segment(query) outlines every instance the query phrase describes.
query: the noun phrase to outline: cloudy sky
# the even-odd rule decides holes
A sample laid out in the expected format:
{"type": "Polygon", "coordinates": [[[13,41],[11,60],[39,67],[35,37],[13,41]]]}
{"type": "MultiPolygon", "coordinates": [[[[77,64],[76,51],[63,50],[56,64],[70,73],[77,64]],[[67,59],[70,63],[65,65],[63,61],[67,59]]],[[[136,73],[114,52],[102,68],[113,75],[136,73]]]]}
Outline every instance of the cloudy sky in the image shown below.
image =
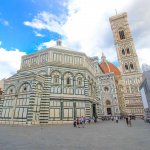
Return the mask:
{"type": "Polygon", "coordinates": [[[1,0],[0,3],[0,79],[6,78],[16,73],[20,66],[21,56],[27,54],[35,52],[47,47],[54,46],[56,41],[61,37],[63,42],[64,46],[69,47],[75,50],[85,52],[89,56],[96,56],[101,57],[102,52],[104,52],[108,60],[113,63],[117,65],[117,59],[112,32],[108,18],[116,14],[116,9],[118,14],[124,12],[128,12],[128,19],[131,29],[140,63],[146,63],[150,65],[150,12],[150,0],[81,0],[12,0],[14,1],[6,0],[1,0]]]}

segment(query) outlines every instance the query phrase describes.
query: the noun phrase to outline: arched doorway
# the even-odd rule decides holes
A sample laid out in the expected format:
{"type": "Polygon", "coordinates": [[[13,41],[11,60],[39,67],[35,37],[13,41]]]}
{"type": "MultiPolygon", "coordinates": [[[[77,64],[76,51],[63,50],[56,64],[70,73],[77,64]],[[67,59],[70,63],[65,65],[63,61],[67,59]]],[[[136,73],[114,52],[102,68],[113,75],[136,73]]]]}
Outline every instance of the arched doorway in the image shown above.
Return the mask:
{"type": "Polygon", "coordinates": [[[111,104],[110,100],[106,100],[107,111],[107,115],[112,115],[111,104]]]}
{"type": "Polygon", "coordinates": [[[112,115],[112,113],[111,108],[107,108],[107,115],[112,115]]]}
{"type": "Polygon", "coordinates": [[[96,110],[96,104],[92,104],[92,115],[95,119],[97,117],[96,110]]]}

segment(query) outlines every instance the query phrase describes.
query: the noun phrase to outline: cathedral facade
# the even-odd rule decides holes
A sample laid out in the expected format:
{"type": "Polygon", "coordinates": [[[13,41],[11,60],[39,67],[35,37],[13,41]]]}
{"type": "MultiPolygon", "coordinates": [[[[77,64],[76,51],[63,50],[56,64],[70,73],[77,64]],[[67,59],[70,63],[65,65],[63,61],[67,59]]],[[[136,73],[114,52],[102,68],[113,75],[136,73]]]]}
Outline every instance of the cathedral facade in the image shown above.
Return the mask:
{"type": "Polygon", "coordinates": [[[127,21],[127,17],[126,13],[121,14],[110,18],[111,25],[114,35],[116,48],[119,62],[121,67],[121,71],[111,63],[107,61],[103,53],[101,63],[98,63],[98,57],[89,57],[84,53],[78,52],[61,46],[61,40],[57,41],[57,45],[35,53],[23,56],[21,62],[21,66],[17,73],[11,77],[5,80],[4,86],[4,90],[0,104],[0,123],[7,124],[42,124],[61,123],[72,122],[77,117],[85,116],[87,118],[98,118],[109,115],[117,116],[125,114],[143,115],[143,109],[140,95],[137,87],[141,79],[141,75],[137,57],[133,42],[127,21]]]}

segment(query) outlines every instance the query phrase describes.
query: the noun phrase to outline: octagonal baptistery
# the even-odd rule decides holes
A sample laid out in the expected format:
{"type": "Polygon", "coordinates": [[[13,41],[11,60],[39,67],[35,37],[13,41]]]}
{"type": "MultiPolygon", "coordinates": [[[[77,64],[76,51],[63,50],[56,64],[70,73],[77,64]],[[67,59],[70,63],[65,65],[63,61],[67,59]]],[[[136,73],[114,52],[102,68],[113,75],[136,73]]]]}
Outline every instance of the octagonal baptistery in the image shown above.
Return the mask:
{"type": "Polygon", "coordinates": [[[95,79],[96,70],[93,64],[92,60],[83,53],[72,50],[61,46],[61,41],[58,41],[56,46],[48,48],[49,49],[39,51],[35,53],[23,56],[22,58],[20,70],[16,74],[9,78],[5,80],[5,88],[2,101],[2,106],[0,112],[0,123],[9,124],[41,124],[62,123],[66,123],[71,122],[78,117],[84,116],[88,118],[96,117],[98,116],[99,108],[98,101],[96,97],[96,77],[95,79]]]}

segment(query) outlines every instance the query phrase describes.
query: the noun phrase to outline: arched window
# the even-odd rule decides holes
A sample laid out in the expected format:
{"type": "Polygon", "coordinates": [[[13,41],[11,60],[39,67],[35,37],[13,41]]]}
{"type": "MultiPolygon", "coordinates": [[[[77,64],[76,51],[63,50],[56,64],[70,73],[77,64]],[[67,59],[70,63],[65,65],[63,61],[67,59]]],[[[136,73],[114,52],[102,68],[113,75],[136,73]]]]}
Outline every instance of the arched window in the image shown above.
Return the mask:
{"type": "Polygon", "coordinates": [[[16,106],[14,116],[15,119],[25,119],[26,121],[27,117],[28,108],[29,104],[30,96],[31,87],[29,83],[25,83],[21,85],[18,96],[17,103],[16,101],[16,106]]]}
{"type": "Polygon", "coordinates": [[[119,35],[121,40],[124,39],[125,39],[125,35],[123,30],[121,31],[119,31],[119,35]]]}
{"type": "Polygon", "coordinates": [[[125,51],[126,50],[122,49],[122,54],[125,55],[125,51]]]}
{"type": "Polygon", "coordinates": [[[11,86],[7,89],[6,94],[14,94],[15,92],[15,87],[13,86],[11,86]]]}
{"type": "Polygon", "coordinates": [[[66,84],[69,84],[67,85],[71,84],[71,80],[70,77],[67,77],[66,84]]]}
{"type": "Polygon", "coordinates": [[[73,86],[73,80],[76,80],[72,77],[75,76],[70,72],[66,72],[64,75],[64,85],[68,85],[66,86],[70,85],[68,86],[73,86]]]}
{"type": "Polygon", "coordinates": [[[59,77],[60,76],[56,75],[54,77],[54,84],[58,84],[59,82],[59,77]]]}
{"type": "Polygon", "coordinates": [[[24,83],[20,88],[20,91],[18,92],[26,93],[30,91],[30,85],[28,83],[24,83]]]}
{"type": "Polygon", "coordinates": [[[104,87],[104,91],[107,92],[109,91],[109,88],[108,87],[104,87]]]}
{"type": "Polygon", "coordinates": [[[125,69],[128,70],[128,66],[129,65],[125,64],[125,69]]]}
{"type": "Polygon", "coordinates": [[[27,86],[26,88],[25,86],[23,90],[26,91],[27,90],[27,86]]]}
{"type": "Polygon", "coordinates": [[[129,48],[126,49],[128,55],[129,53],[130,55],[130,51],[129,48]]]}
{"type": "Polygon", "coordinates": [[[83,79],[79,78],[77,80],[77,85],[80,86],[82,85],[82,80],[83,79]]]}
{"type": "Polygon", "coordinates": [[[108,100],[106,100],[106,105],[111,105],[111,102],[108,100]]]}
{"type": "Polygon", "coordinates": [[[132,63],[131,62],[130,67],[133,71],[134,67],[132,63]]]}

